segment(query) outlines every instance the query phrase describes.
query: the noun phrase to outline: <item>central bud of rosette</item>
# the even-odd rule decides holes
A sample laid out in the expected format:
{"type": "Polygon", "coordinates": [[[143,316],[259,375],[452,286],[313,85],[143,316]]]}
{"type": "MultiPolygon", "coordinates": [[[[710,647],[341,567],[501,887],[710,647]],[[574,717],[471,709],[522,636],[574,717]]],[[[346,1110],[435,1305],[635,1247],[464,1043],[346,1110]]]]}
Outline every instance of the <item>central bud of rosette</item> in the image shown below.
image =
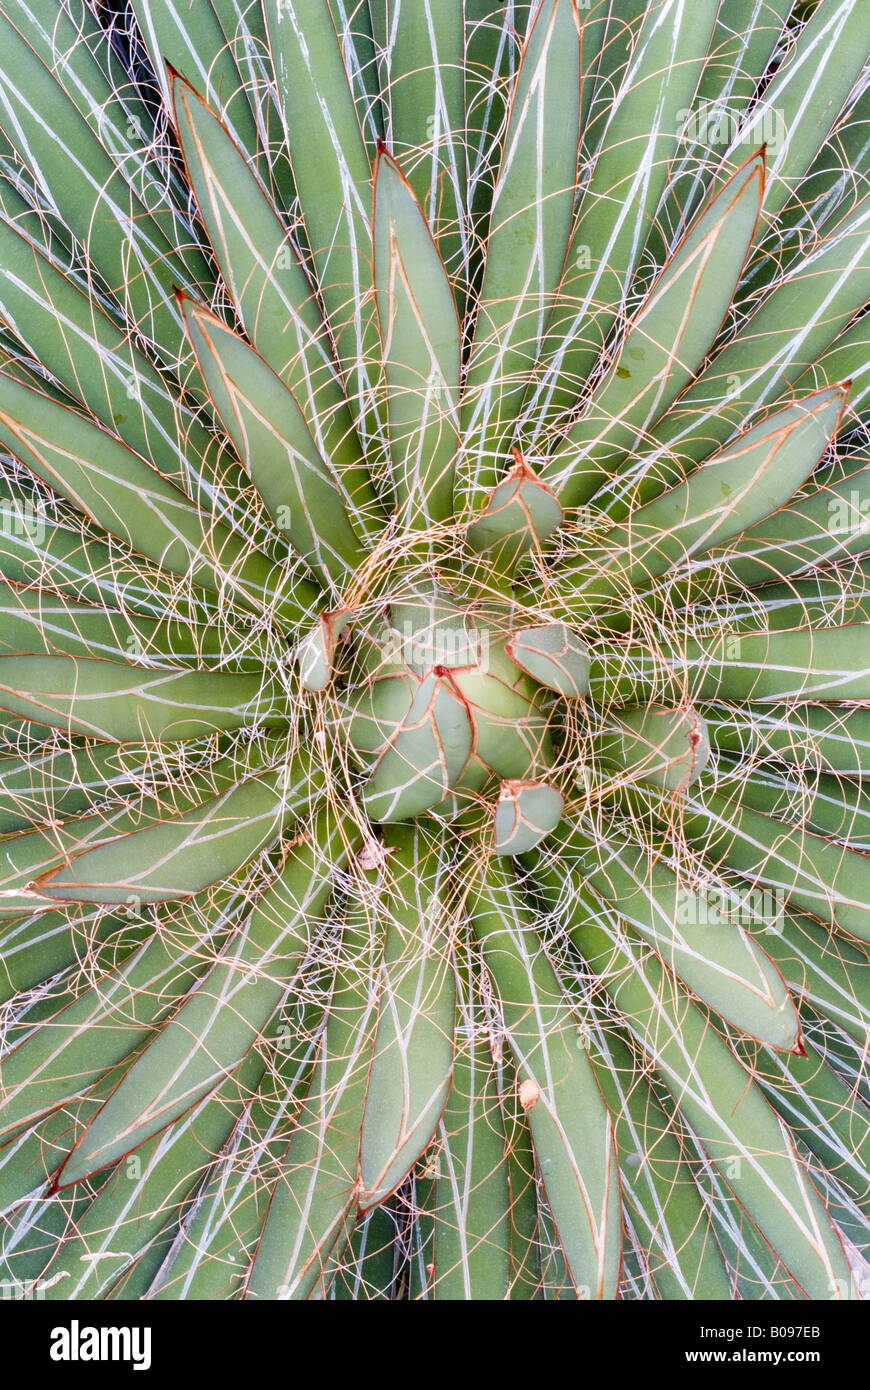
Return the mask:
{"type": "Polygon", "coordinates": [[[555,759],[550,730],[554,692],[569,699],[583,696],[588,685],[589,660],[579,639],[562,622],[523,627],[509,601],[464,605],[444,584],[427,582],[413,588],[369,622],[349,612],[323,616],[319,632],[311,633],[299,656],[304,685],[324,689],[330,684],[334,656],[341,651],[341,675],[332,694],[337,706],[336,722],[367,775],[361,797],[372,822],[400,822],[425,813],[449,818],[487,797],[495,802],[495,845],[501,853],[518,853],[538,842],[562,818],[562,796],[547,781],[555,759]]]}

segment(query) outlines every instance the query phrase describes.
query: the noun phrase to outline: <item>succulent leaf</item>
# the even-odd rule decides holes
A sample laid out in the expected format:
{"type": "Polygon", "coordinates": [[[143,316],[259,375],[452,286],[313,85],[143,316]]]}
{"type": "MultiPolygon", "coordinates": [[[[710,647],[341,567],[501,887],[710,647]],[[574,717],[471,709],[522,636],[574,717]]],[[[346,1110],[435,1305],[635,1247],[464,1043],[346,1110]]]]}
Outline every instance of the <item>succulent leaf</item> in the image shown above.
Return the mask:
{"type": "Polygon", "coordinates": [[[25,1297],[106,1300],[849,1300],[866,1291],[870,1209],[866,1058],[870,1011],[870,144],[870,45],[860,0],[198,0],[0,0],[0,1282],[25,1297]]]}
{"type": "Polygon", "coordinates": [[[559,824],[564,808],[564,800],[556,789],[540,783],[504,781],[501,786],[494,818],[494,851],[501,855],[518,855],[531,850],[559,824]]]}
{"type": "Polygon", "coordinates": [[[581,698],[588,688],[589,660],[585,647],[576,635],[563,623],[551,623],[537,627],[522,629],[512,636],[506,647],[507,654],[525,671],[540,684],[556,691],[566,698],[581,698]]]}

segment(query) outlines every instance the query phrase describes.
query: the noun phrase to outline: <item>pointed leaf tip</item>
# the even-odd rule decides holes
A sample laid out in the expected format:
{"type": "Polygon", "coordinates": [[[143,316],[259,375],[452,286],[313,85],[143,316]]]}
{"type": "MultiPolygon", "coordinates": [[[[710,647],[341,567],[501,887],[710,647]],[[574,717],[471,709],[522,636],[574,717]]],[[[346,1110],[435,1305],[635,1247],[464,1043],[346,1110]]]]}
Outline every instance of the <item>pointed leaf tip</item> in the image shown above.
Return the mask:
{"type": "Polygon", "coordinates": [[[346,629],[349,613],[344,608],[321,614],[317,623],[297,644],[294,655],[299,669],[302,688],[311,691],[321,691],[329,685],[333,675],[336,648],[346,629]]]}
{"type": "Polygon", "coordinates": [[[588,690],[590,665],[586,648],[577,635],[565,623],[556,622],[519,630],[506,645],[506,652],[518,666],[541,684],[567,698],[581,698],[588,690]]]}
{"type": "Polygon", "coordinates": [[[509,780],[502,783],[494,817],[494,852],[499,855],[518,855],[532,850],[558,825],[564,810],[564,800],[558,790],[544,783],[509,780]]]}
{"type": "Polygon", "coordinates": [[[710,752],[710,737],[705,721],[693,708],[677,709],[650,706],[622,711],[615,720],[616,732],[603,734],[601,750],[614,757],[622,771],[639,780],[674,791],[684,791],[698,779],[708,763],[710,752]]]}
{"type": "Polygon", "coordinates": [[[477,552],[489,551],[494,553],[493,563],[504,569],[511,569],[519,558],[548,538],[562,524],[564,513],[552,490],[541,481],[526,459],[515,449],[515,462],[505,478],[490,493],[484,510],[468,527],[467,538],[470,547],[477,552]]]}

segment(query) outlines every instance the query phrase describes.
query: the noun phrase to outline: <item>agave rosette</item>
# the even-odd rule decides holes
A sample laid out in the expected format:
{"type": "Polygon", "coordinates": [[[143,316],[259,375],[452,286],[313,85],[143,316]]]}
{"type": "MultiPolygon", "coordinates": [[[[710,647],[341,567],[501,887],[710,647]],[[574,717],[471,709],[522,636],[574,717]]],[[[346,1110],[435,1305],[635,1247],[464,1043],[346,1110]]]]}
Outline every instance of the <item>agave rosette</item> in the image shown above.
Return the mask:
{"type": "Polygon", "coordinates": [[[854,0],[799,4],[667,0],[490,4],[490,0],[255,0],[129,0],[129,4],[0,2],[0,554],[0,738],[3,1278],[52,1298],[851,1298],[867,1251],[870,818],[869,466],[870,274],[865,16],[854,0]]]}

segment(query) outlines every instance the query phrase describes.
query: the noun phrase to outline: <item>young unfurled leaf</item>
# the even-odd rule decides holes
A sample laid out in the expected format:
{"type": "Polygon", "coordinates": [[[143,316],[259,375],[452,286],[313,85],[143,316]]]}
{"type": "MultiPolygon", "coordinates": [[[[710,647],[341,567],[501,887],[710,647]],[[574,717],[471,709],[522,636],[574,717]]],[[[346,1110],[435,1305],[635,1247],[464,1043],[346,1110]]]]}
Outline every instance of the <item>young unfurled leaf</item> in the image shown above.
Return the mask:
{"type": "Polygon", "coordinates": [[[589,673],[589,659],[584,643],[563,623],[552,623],[537,627],[521,629],[511,637],[506,646],[507,653],[520,667],[541,684],[556,691],[566,698],[580,698],[587,692],[589,673]]]}
{"type": "Polygon", "coordinates": [[[489,552],[493,566],[497,571],[510,573],[519,559],[531,549],[536,548],[556,530],[562,521],[562,511],[552,492],[539,481],[535,472],[521,454],[515,452],[516,461],[504,480],[493,490],[482,513],[469,526],[467,540],[472,549],[479,552],[489,552]]]}
{"type": "Polygon", "coordinates": [[[564,800],[556,789],[540,783],[504,781],[501,785],[494,821],[494,850],[499,855],[518,855],[533,848],[559,824],[564,808],[564,800]]]}

